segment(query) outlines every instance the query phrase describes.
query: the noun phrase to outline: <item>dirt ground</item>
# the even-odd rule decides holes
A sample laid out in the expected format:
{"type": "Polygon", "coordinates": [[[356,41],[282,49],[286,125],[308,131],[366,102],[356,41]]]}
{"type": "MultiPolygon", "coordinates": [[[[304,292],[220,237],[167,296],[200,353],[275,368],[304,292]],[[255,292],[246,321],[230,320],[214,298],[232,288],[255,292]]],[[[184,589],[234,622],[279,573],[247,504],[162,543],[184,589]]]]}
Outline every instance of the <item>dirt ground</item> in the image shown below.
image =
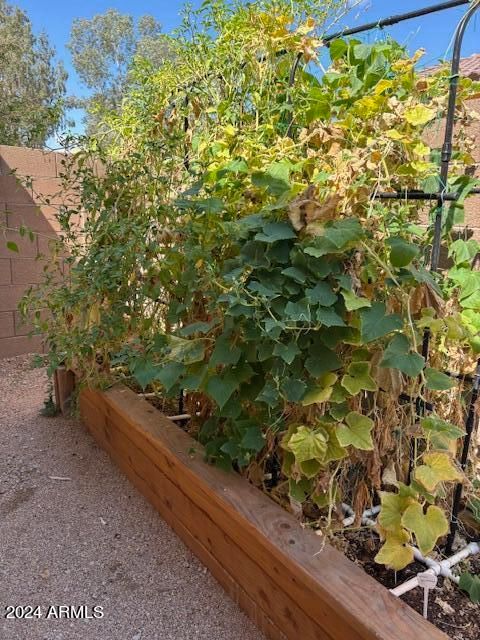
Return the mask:
{"type": "Polygon", "coordinates": [[[30,356],[0,360],[0,640],[223,640],[228,639],[259,640],[263,637],[159,516],[120,473],[76,420],[44,417],[39,413],[46,395],[47,381],[44,370],[30,370],[30,356]],[[85,606],[84,613],[93,615],[93,606],[103,607],[103,617],[94,619],[55,619],[59,605],[85,606]],[[5,619],[7,606],[39,607],[30,611],[38,616],[30,619],[5,619]]]}

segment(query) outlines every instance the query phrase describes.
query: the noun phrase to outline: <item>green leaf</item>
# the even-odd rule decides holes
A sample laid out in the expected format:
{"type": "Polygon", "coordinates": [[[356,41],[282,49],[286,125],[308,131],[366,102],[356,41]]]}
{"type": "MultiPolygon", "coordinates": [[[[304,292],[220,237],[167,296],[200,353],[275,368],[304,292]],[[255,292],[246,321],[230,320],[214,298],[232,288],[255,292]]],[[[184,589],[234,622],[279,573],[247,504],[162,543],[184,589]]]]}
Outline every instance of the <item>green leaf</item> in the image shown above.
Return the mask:
{"type": "Polygon", "coordinates": [[[451,481],[456,481],[458,482],[462,480],[462,476],[457,468],[455,467],[447,453],[435,452],[423,455],[423,464],[417,467],[414,474],[415,480],[429,492],[433,493],[439,483],[451,481]]]}
{"type": "Polygon", "coordinates": [[[165,388],[167,392],[177,383],[181,375],[185,373],[186,369],[184,363],[174,362],[170,362],[163,365],[161,369],[156,371],[158,372],[155,375],[155,379],[159,381],[165,388]]]}
{"type": "Polygon", "coordinates": [[[301,399],[305,393],[307,386],[302,380],[287,378],[282,384],[282,390],[288,402],[293,402],[298,403],[301,399]]]}
{"type": "Polygon", "coordinates": [[[334,311],[334,309],[330,307],[319,307],[316,313],[317,321],[323,325],[327,327],[334,327],[332,326],[342,327],[346,326],[344,321],[342,317],[334,311]]]}
{"type": "Polygon", "coordinates": [[[238,387],[238,382],[232,375],[228,373],[222,377],[216,376],[209,379],[205,389],[208,395],[216,402],[220,409],[222,409],[238,387]]]}
{"type": "Polygon", "coordinates": [[[422,505],[418,503],[414,503],[407,508],[402,517],[402,525],[408,530],[414,533],[419,548],[422,554],[426,555],[432,551],[438,539],[442,536],[448,533],[449,527],[448,521],[443,511],[439,507],[432,505],[428,507],[426,513],[424,513],[422,505]]]}
{"type": "Polygon", "coordinates": [[[329,46],[329,50],[330,56],[332,61],[338,60],[339,58],[344,57],[348,50],[348,45],[346,41],[342,39],[336,39],[331,42],[329,46]]]}
{"type": "Polygon", "coordinates": [[[230,330],[217,338],[214,349],[210,358],[209,365],[212,367],[219,365],[234,365],[238,363],[242,352],[238,346],[232,344],[232,336],[230,330]]]}
{"type": "Polygon", "coordinates": [[[302,478],[297,482],[293,479],[289,477],[289,494],[292,499],[302,504],[311,493],[313,489],[311,480],[307,478],[302,478]]]}
{"type": "Polygon", "coordinates": [[[326,240],[332,243],[338,249],[343,249],[353,243],[357,242],[363,238],[364,234],[361,224],[357,218],[347,218],[334,223],[330,226],[326,227],[324,236],[326,240]]]}
{"type": "Polygon", "coordinates": [[[262,232],[255,234],[255,240],[270,244],[282,240],[292,239],[297,237],[293,227],[289,224],[281,222],[271,222],[264,225],[262,232]]]}
{"type": "Polygon", "coordinates": [[[476,256],[480,251],[480,245],[478,241],[472,238],[466,241],[461,239],[458,239],[450,245],[449,252],[449,257],[453,257],[456,265],[459,265],[466,262],[471,263],[476,256]]]}
{"type": "Polygon", "coordinates": [[[6,245],[7,249],[13,252],[19,253],[19,249],[17,244],[15,242],[11,241],[7,241],[6,245]]]}
{"type": "Polygon", "coordinates": [[[372,46],[364,43],[354,46],[353,50],[355,58],[358,60],[365,60],[368,58],[372,51],[372,46]]]}
{"type": "Polygon", "coordinates": [[[301,354],[301,351],[298,346],[293,340],[289,344],[285,345],[281,343],[277,343],[274,348],[273,354],[283,359],[287,364],[291,364],[294,360],[297,355],[301,354]]]}
{"type": "Polygon", "coordinates": [[[348,311],[352,311],[367,307],[371,307],[371,301],[368,299],[363,297],[359,297],[354,293],[350,291],[342,290],[341,294],[342,294],[345,302],[345,306],[348,311]]]}
{"type": "Polygon", "coordinates": [[[280,196],[291,189],[289,178],[291,167],[290,163],[286,161],[273,163],[265,172],[257,172],[252,175],[252,184],[257,187],[268,190],[273,196],[280,196]]]}
{"type": "Polygon", "coordinates": [[[187,364],[192,364],[204,360],[205,344],[201,339],[188,340],[176,336],[170,335],[167,338],[170,350],[168,354],[168,359],[187,364]]]}
{"type": "Polygon", "coordinates": [[[274,298],[280,296],[280,291],[272,286],[267,287],[266,285],[260,282],[256,281],[252,281],[246,286],[249,290],[257,293],[261,296],[268,298],[274,298]]]}
{"type": "Polygon", "coordinates": [[[305,367],[312,376],[317,377],[327,372],[337,370],[342,366],[342,362],[335,352],[327,347],[322,345],[320,345],[312,348],[310,352],[311,354],[305,362],[305,367]]]}
{"type": "Polygon", "coordinates": [[[248,173],[248,166],[244,159],[237,159],[231,161],[221,169],[224,171],[235,173],[248,173]]]}
{"type": "Polygon", "coordinates": [[[356,412],[350,412],[346,417],[345,421],[347,424],[340,424],[337,428],[337,435],[340,445],[344,447],[351,445],[358,449],[365,450],[373,450],[373,444],[371,432],[373,428],[374,424],[371,419],[356,412]]]}
{"type": "Polygon", "coordinates": [[[402,319],[396,314],[386,315],[386,305],[380,302],[376,302],[370,308],[360,312],[361,316],[361,333],[362,341],[367,343],[371,342],[392,332],[401,329],[403,325],[402,319]]]}
{"type": "Polygon", "coordinates": [[[323,236],[316,237],[312,244],[304,248],[304,253],[312,256],[318,258],[328,254],[342,253],[346,250],[352,248],[357,242],[363,238],[364,233],[359,221],[355,218],[351,218],[338,221],[325,227],[323,232],[323,236]]]}
{"type": "Polygon", "coordinates": [[[135,360],[133,371],[133,376],[140,386],[144,389],[156,378],[159,368],[158,364],[154,363],[151,359],[145,358],[139,358],[135,360]]]}
{"type": "Polygon", "coordinates": [[[278,404],[280,397],[279,391],[276,386],[275,387],[271,381],[267,381],[260,394],[257,396],[256,401],[263,402],[272,408],[278,404]]]}
{"type": "Polygon", "coordinates": [[[324,373],[319,380],[319,386],[308,391],[302,399],[302,406],[308,406],[312,404],[319,404],[328,401],[333,391],[333,386],[337,380],[337,376],[332,373],[324,373]]]}
{"type": "Polygon", "coordinates": [[[349,408],[347,402],[343,402],[336,405],[331,406],[329,412],[332,417],[338,422],[341,422],[346,416],[349,412],[349,408]]]}
{"type": "MultiPolygon", "coordinates": [[[[197,391],[203,389],[204,382],[207,377],[209,371],[207,363],[197,363],[194,365],[190,365],[188,369],[188,374],[183,377],[181,381],[182,387],[186,390],[197,391]]],[[[172,366],[179,363],[171,363],[172,366]]]]}
{"type": "Polygon", "coordinates": [[[441,391],[450,389],[455,386],[455,381],[451,378],[445,374],[435,369],[431,368],[426,368],[425,371],[426,387],[431,390],[441,391]]]}
{"type": "Polygon", "coordinates": [[[258,426],[252,426],[246,430],[240,443],[240,446],[245,449],[258,453],[264,448],[265,444],[265,438],[260,427],[258,426]]]}
{"type": "Polygon", "coordinates": [[[306,289],[305,294],[308,301],[312,304],[318,304],[323,307],[329,307],[334,304],[337,300],[337,295],[333,292],[332,288],[329,283],[325,282],[318,282],[314,288],[306,289]]]}
{"type": "Polygon", "coordinates": [[[353,396],[358,394],[361,390],[370,391],[375,391],[377,387],[376,383],[370,375],[370,362],[352,362],[348,368],[348,375],[344,375],[341,382],[342,386],[353,396]]]}
{"type": "Polygon", "coordinates": [[[285,308],[285,315],[293,321],[304,322],[311,322],[311,315],[310,308],[306,300],[303,300],[298,302],[288,302],[285,308]]]}
{"type": "Polygon", "coordinates": [[[181,328],[179,332],[182,337],[188,337],[196,333],[203,334],[207,333],[220,322],[216,319],[209,322],[201,322],[203,321],[196,322],[181,328]]]}
{"type": "Polygon", "coordinates": [[[437,449],[441,449],[448,450],[451,442],[465,435],[465,431],[454,425],[441,419],[437,415],[433,415],[422,419],[420,423],[425,434],[430,440],[433,446],[437,449]]]}
{"type": "Polygon", "coordinates": [[[409,536],[405,531],[401,530],[398,534],[388,534],[385,542],[375,557],[375,562],[382,564],[398,572],[414,561],[414,554],[412,546],[408,545],[409,540],[409,536]]]}
{"type": "Polygon", "coordinates": [[[424,358],[416,352],[412,352],[408,338],[402,334],[398,334],[391,340],[384,353],[379,366],[385,368],[389,368],[396,369],[411,377],[418,376],[423,369],[425,364],[424,358]]]}
{"type": "Polygon", "coordinates": [[[301,270],[296,267],[289,267],[283,270],[282,269],[282,274],[302,284],[305,283],[307,275],[304,271],[301,270]]]}
{"type": "Polygon", "coordinates": [[[392,237],[387,240],[387,245],[390,246],[390,261],[393,266],[400,268],[405,267],[411,263],[413,259],[417,257],[420,252],[417,246],[406,241],[400,237],[392,237]]]}
{"type": "Polygon", "coordinates": [[[305,121],[307,125],[316,120],[323,120],[330,117],[331,111],[331,101],[326,97],[324,89],[321,87],[311,87],[308,98],[309,107],[305,115],[305,121]]]}
{"type": "Polygon", "coordinates": [[[480,577],[476,575],[473,575],[467,572],[463,572],[460,577],[459,588],[468,593],[470,598],[472,602],[476,604],[480,603],[480,577]]]}

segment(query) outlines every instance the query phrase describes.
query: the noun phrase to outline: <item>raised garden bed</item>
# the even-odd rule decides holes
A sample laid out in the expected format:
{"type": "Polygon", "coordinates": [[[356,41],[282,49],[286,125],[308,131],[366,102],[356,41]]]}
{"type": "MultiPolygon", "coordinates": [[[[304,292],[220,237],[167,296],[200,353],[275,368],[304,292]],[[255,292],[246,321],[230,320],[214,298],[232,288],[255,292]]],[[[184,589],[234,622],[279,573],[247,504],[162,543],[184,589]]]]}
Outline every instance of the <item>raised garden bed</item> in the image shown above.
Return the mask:
{"type": "Polygon", "coordinates": [[[125,386],[119,385],[105,392],[83,390],[80,395],[80,411],[85,424],[100,446],[105,449],[134,484],[216,578],[235,602],[239,604],[267,637],[309,640],[330,639],[440,640],[446,636],[344,556],[312,532],[303,529],[297,520],[240,476],[224,472],[205,463],[202,446],[156,409],[125,386]]]}

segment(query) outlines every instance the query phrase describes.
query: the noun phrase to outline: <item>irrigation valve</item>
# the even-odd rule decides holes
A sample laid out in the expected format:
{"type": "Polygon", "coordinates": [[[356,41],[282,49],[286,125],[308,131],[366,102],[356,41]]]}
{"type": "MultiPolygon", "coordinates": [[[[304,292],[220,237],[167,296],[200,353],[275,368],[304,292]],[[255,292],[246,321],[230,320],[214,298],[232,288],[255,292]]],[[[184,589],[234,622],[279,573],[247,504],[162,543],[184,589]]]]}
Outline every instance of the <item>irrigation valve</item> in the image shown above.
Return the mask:
{"type": "Polygon", "coordinates": [[[424,589],[424,597],[423,616],[426,620],[428,617],[429,591],[437,587],[438,577],[431,570],[427,570],[418,574],[417,577],[419,586],[424,589]]]}

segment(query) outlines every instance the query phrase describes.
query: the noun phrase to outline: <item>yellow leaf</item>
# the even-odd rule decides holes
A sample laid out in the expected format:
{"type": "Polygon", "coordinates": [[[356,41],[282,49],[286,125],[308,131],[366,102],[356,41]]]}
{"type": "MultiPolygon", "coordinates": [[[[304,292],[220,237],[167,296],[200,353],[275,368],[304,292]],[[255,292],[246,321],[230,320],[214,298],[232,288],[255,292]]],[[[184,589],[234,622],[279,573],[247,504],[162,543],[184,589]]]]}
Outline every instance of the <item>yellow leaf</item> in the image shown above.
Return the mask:
{"type": "Polygon", "coordinates": [[[225,135],[231,137],[235,136],[237,132],[236,128],[229,124],[224,127],[224,129],[225,135]]]}
{"type": "Polygon", "coordinates": [[[409,534],[403,530],[401,530],[398,535],[388,535],[384,544],[374,559],[378,563],[383,564],[397,571],[401,570],[414,561],[413,547],[404,544],[409,541],[409,534]]]}
{"type": "Polygon", "coordinates": [[[462,476],[451,460],[447,453],[441,453],[436,452],[423,455],[423,464],[415,469],[415,480],[418,482],[430,493],[434,492],[438,484],[442,482],[453,481],[462,481],[462,476]]]}
{"type": "Polygon", "coordinates": [[[291,437],[288,444],[288,448],[294,455],[297,463],[313,460],[323,461],[327,448],[327,436],[322,429],[313,430],[306,426],[300,426],[297,431],[291,437]]]}
{"type": "Polygon", "coordinates": [[[377,96],[393,86],[393,81],[384,79],[379,81],[375,88],[374,92],[377,96]]]}
{"type": "Polygon", "coordinates": [[[418,126],[425,125],[436,117],[436,111],[423,105],[417,105],[405,111],[405,118],[410,124],[414,126],[418,126]]]}
{"type": "Polygon", "coordinates": [[[414,161],[410,163],[411,168],[412,167],[414,171],[420,173],[424,173],[428,171],[437,171],[437,168],[433,163],[424,161],[422,160],[418,160],[420,161],[414,161]]]}
{"type": "Polygon", "coordinates": [[[430,154],[431,150],[429,146],[428,146],[422,142],[419,142],[414,146],[413,151],[417,156],[423,157],[430,154]]]}
{"type": "Polygon", "coordinates": [[[439,507],[430,505],[426,513],[423,512],[423,507],[418,502],[409,506],[402,517],[402,523],[404,527],[414,533],[419,548],[422,554],[427,554],[432,551],[439,537],[448,533],[449,525],[446,517],[443,511],[439,507]]]}
{"type": "Polygon", "coordinates": [[[385,132],[385,136],[393,140],[397,140],[397,141],[406,139],[407,137],[406,135],[401,133],[398,130],[392,129],[385,132]]]}
{"type": "Polygon", "coordinates": [[[347,450],[339,444],[337,433],[337,428],[335,424],[324,421],[319,421],[323,429],[328,435],[327,448],[323,462],[326,464],[328,462],[343,459],[347,454],[347,450]]]}
{"type": "Polygon", "coordinates": [[[387,492],[380,492],[381,502],[381,510],[378,517],[378,522],[381,527],[388,532],[398,536],[402,530],[402,517],[404,512],[411,504],[415,503],[414,497],[408,496],[400,496],[399,494],[387,492]]]}

